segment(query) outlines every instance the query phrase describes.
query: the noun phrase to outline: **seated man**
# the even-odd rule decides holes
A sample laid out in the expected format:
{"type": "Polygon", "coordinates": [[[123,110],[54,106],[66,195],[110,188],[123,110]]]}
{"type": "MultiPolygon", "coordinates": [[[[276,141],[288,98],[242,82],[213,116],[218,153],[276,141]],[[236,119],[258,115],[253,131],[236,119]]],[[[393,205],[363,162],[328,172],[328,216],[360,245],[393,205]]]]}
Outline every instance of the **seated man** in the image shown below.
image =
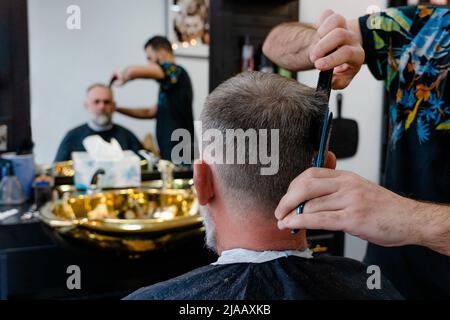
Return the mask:
{"type": "Polygon", "coordinates": [[[112,90],[103,84],[93,84],[87,90],[87,97],[85,102],[85,106],[91,116],[87,123],[73,129],[66,134],[59,147],[55,158],[55,162],[71,160],[71,153],[75,151],[86,151],[82,143],[87,136],[98,135],[108,142],[114,137],[121,146],[123,150],[130,150],[137,152],[141,149],[143,149],[142,145],[136,136],[128,130],[116,124],[112,123],[112,117],[115,106],[112,90]]]}
{"type": "MultiPolygon", "coordinates": [[[[293,179],[310,166],[317,147],[317,137],[325,111],[318,107],[324,105],[324,100],[314,90],[292,80],[273,74],[252,72],[241,74],[223,83],[210,94],[205,103],[201,117],[203,134],[210,129],[216,129],[225,136],[226,129],[254,129],[261,133],[265,129],[278,129],[278,145],[270,143],[270,152],[275,153],[279,161],[278,172],[272,175],[262,175],[261,168],[267,168],[260,159],[256,164],[230,164],[220,161],[220,152],[208,154],[209,147],[203,135],[203,162],[197,161],[194,166],[194,180],[199,202],[202,205],[207,245],[220,255],[216,262],[173,279],[138,290],[124,299],[335,299],[401,299],[401,297],[388,281],[379,275],[380,289],[369,290],[367,283],[371,283],[366,266],[357,261],[342,257],[316,256],[308,249],[305,230],[293,235],[287,230],[278,229],[274,211],[293,179]]],[[[335,169],[335,156],[328,153],[327,166],[335,169]]],[[[223,138],[222,150],[228,150],[232,141],[223,138]]],[[[243,148],[232,151],[236,157],[242,152],[243,148]]],[[[271,133],[265,141],[271,140],[276,135],[271,133]]],[[[264,144],[259,141],[259,147],[264,144]]]]}

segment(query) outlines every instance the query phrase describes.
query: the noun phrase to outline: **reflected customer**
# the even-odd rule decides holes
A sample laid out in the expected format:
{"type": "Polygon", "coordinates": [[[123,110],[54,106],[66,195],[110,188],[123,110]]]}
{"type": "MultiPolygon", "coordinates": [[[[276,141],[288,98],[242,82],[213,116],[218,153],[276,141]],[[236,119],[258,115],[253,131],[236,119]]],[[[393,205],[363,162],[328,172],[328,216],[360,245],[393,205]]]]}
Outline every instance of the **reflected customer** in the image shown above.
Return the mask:
{"type": "Polygon", "coordinates": [[[108,142],[113,138],[117,140],[123,150],[129,150],[137,152],[143,148],[141,143],[135,135],[127,129],[112,122],[112,118],[115,107],[112,90],[104,84],[97,83],[90,86],[87,90],[87,96],[85,102],[85,106],[89,114],[89,118],[88,122],[69,131],[63,139],[59,147],[55,158],[55,162],[71,160],[71,153],[75,151],[86,151],[82,143],[85,138],[92,135],[98,135],[108,142]]]}

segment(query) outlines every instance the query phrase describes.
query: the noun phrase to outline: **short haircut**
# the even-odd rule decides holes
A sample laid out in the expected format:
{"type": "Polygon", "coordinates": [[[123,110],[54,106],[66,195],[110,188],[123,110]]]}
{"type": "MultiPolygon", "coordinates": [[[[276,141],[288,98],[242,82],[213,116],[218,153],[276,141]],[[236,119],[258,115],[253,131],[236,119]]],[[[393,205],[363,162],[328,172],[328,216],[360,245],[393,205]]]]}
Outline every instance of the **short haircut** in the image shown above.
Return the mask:
{"type": "MultiPolygon", "coordinates": [[[[260,168],[264,167],[259,160],[257,164],[224,164],[212,164],[226,194],[231,196],[238,204],[247,205],[263,208],[267,212],[273,212],[292,181],[295,177],[312,165],[312,161],[318,148],[320,127],[325,113],[326,103],[325,96],[308,87],[293,80],[274,74],[258,72],[245,72],[230,79],[221,84],[207,97],[201,115],[203,133],[209,129],[219,129],[225,138],[226,129],[241,129],[245,131],[249,129],[268,129],[279,129],[279,162],[278,173],[274,175],[260,175],[260,168]]],[[[209,143],[203,142],[203,151],[209,143]]],[[[270,133],[267,141],[270,147],[270,133]]],[[[229,141],[224,141],[224,149],[229,141]]]]}
{"type": "Polygon", "coordinates": [[[112,91],[111,88],[106,85],[102,83],[95,83],[91,85],[87,88],[86,93],[89,94],[89,92],[93,89],[97,87],[101,87],[109,90],[112,91]]]}
{"type": "Polygon", "coordinates": [[[170,42],[166,37],[160,36],[155,36],[151,38],[145,43],[144,48],[145,49],[150,46],[154,51],[161,49],[165,50],[170,53],[174,53],[173,52],[172,46],[170,42]]]}

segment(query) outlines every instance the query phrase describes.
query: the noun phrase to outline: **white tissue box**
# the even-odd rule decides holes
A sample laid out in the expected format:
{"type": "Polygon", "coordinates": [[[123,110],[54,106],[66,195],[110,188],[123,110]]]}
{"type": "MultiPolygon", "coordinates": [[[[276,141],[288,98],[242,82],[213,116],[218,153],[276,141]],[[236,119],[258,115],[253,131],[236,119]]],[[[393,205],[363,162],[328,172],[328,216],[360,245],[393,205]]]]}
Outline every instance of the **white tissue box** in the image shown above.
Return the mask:
{"type": "Polygon", "coordinates": [[[140,159],[133,151],[123,151],[123,158],[111,160],[95,160],[86,152],[73,152],[72,155],[73,163],[75,174],[74,180],[77,188],[89,188],[94,174],[98,169],[102,169],[106,172],[98,180],[99,187],[106,188],[113,188],[136,187],[140,186],[141,182],[141,176],[140,159]]]}

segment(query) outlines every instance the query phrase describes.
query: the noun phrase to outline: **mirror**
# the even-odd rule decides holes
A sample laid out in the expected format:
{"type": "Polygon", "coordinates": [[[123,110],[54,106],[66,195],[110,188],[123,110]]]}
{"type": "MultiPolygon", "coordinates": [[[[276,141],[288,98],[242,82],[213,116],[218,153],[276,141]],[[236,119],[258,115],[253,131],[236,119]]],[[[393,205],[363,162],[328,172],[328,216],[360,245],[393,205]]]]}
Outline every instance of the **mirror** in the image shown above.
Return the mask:
{"type": "MultiPolygon", "coordinates": [[[[176,24],[177,30],[185,28],[184,32],[188,34],[193,27],[196,31],[194,35],[205,38],[204,34],[198,34],[198,18],[192,18],[196,11],[204,13],[208,0],[134,0],[132,6],[128,1],[114,0],[79,0],[75,6],[72,1],[62,0],[28,0],[28,25],[31,113],[31,126],[34,143],[35,162],[39,164],[49,164],[54,162],[58,147],[68,131],[86,123],[89,119],[89,113],[84,106],[87,88],[94,83],[108,83],[114,70],[122,70],[129,65],[147,65],[147,59],[144,45],[148,39],[156,35],[167,36],[181,50],[175,51],[176,64],[182,66],[187,72],[191,80],[193,91],[193,119],[198,118],[205,98],[208,92],[208,60],[207,41],[198,41],[198,48],[196,42],[186,38],[174,39],[177,33],[172,30],[176,24]],[[184,15],[186,19],[182,22],[175,23],[175,19],[179,19],[184,15]],[[188,21],[195,21],[197,26],[190,26],[188,21]]],[[[114,100],[119,107],[150,107],[158,102],[159,83],[154,80],[133,80],[123,86],[112,86],[114,100]]],[[[112,118],[113,122],[131,131],[142,143],[150,134],[156,142],[155,120],[147,119],[135,119],[115,112],[112,118]]]]}

